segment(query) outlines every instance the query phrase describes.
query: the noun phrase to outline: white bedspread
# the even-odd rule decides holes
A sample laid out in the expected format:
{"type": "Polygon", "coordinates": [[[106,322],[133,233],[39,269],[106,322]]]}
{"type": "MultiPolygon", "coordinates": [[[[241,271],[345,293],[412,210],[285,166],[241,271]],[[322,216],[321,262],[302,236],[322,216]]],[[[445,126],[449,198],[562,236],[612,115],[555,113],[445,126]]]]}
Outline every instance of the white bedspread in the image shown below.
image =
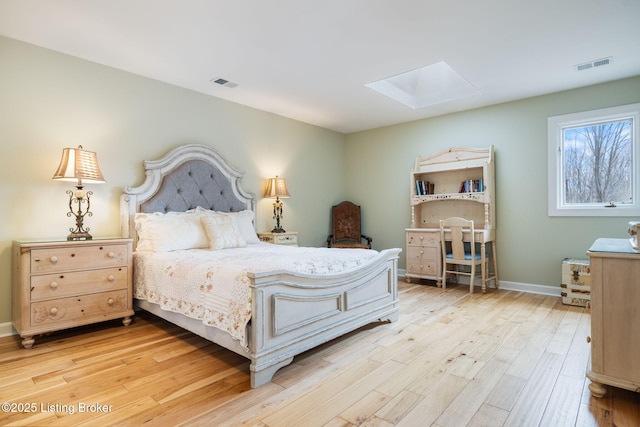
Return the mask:
{"type": "Polygon", "coordinates": [[[251,292],[247,272],[255,273],[282,270],[315,275],[326,275],[340,273],[361,267],[379,254],[375,250],[291,247],[260,243],[241,248],[214,250],[196,249],[167,252],[134,252],[134,297],[157,304],[164,309],[182,314],[227,332],[247,348],[246,326],[251,316],[251,292]]]}

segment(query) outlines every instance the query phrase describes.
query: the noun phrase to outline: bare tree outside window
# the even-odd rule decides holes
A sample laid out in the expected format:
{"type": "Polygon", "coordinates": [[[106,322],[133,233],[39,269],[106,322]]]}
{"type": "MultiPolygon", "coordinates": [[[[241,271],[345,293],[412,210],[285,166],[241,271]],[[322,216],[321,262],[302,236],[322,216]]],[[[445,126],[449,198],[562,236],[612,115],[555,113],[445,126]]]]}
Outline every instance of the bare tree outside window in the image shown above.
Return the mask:
{"type": "Polygon", "coordinates": [[[633,202],[632,164],[633,166],[632,119],[625,119],[573,127],[564,128],[562,139],[564,204],[616,204],[633,202]]]}
{"type": "Polygon", "coordinates": [[[569,216],[634,217],[640,214],[640,103],[630,104],[548,117],[548,216],[569,216]]]}

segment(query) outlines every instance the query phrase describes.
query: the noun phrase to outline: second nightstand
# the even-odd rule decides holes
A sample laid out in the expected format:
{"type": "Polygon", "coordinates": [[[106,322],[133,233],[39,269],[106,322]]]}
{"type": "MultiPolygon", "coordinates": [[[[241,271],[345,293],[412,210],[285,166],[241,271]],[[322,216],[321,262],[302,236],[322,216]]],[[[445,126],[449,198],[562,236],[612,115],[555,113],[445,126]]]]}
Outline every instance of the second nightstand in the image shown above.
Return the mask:
{"type": "Polygon", "coordinates": [[[287,232],[279,233],[267,232],[262,233],[258,233],[260,241],[278,245],[298,246],[298,232],[287,232]]]}

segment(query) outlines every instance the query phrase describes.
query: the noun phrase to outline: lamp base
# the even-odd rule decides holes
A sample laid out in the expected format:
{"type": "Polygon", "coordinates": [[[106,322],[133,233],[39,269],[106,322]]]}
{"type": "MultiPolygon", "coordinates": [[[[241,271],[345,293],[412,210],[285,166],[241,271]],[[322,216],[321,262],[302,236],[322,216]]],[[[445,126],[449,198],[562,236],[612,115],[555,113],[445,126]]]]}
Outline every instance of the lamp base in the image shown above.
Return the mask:
{"type": "Polygon", "coordinates": [[[92,235],[87,232],[72,232],[67,236],[67,240],[69,241],[78,240],[92,240],[92,235]]]}
{"type": "Polygon", "coordinates": [[[69,212],[67,212],[67,217],[75,217],[76,228],[69,228],[70,233],[67,237],[67,241],[80,240],[92,240],[92,235],[88,232],[90,228],[83,226],[83,220],[85,216],[92,216],[90,209],[90,198],[93,193],[89,191],[84,194],[82,185],[79,183],[76,187],[76,192],[70,190],[66,191],[69,196],[69,212]],[[73,206],[74,202],[78,205],[77,212],[74,212],[73,206]],[[84,200],[86,203],[86,207],[83,212],[82,204],[84,200]]]}
{"type": "Polygon", "coordinates": [[[282,227],[278,226],[271,230],[273,231],[270,232],[275,233],[284,233],[286,232],[282,227]]]}

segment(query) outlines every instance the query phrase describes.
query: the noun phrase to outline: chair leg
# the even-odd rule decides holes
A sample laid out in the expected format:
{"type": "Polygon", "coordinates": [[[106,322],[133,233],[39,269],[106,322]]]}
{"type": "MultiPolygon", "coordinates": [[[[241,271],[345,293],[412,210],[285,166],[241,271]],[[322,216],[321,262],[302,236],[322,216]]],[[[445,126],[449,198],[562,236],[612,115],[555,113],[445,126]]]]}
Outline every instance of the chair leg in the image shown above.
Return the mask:
{"type": "Polygon", "coordinates": [[[494,271],[493,271],[495,286],[496,289],[499,289],[498,271],[497,267],[497,263],[496,246],[495,241],[492,241],[492,255],[491,253],[493,263],[493,267],[494,271]]]}
{"type": "Polygon", "coordinates": [[[485,258],[483,261],[481,265],[482,287],[482,293],[485,294],[487,290],[487,284],[486,286],[487,281],[488,269],[488,263],[485,258]]]}
{"type": "Polygon", "coordinates": [[[487,266],[486,257],[486,245],[487,244],[483,243],[479,246],[481,246],[481,289],[483,294],[486,293],[486,279],[487,275],[486,264],[487,266]]]}
{"type": "Polygon", "coordinates": [[[443,263],[442,281],[441,285],[442,289],[446,289],[446,263],[447,262],[443,263]]]}
{"type": "Polygon", "coordinates": [[[471,267],[470,284],[470,293],[473,293],[474,291],[474,279],[475,275],[476,265],[472,263],[471,267]]]}

